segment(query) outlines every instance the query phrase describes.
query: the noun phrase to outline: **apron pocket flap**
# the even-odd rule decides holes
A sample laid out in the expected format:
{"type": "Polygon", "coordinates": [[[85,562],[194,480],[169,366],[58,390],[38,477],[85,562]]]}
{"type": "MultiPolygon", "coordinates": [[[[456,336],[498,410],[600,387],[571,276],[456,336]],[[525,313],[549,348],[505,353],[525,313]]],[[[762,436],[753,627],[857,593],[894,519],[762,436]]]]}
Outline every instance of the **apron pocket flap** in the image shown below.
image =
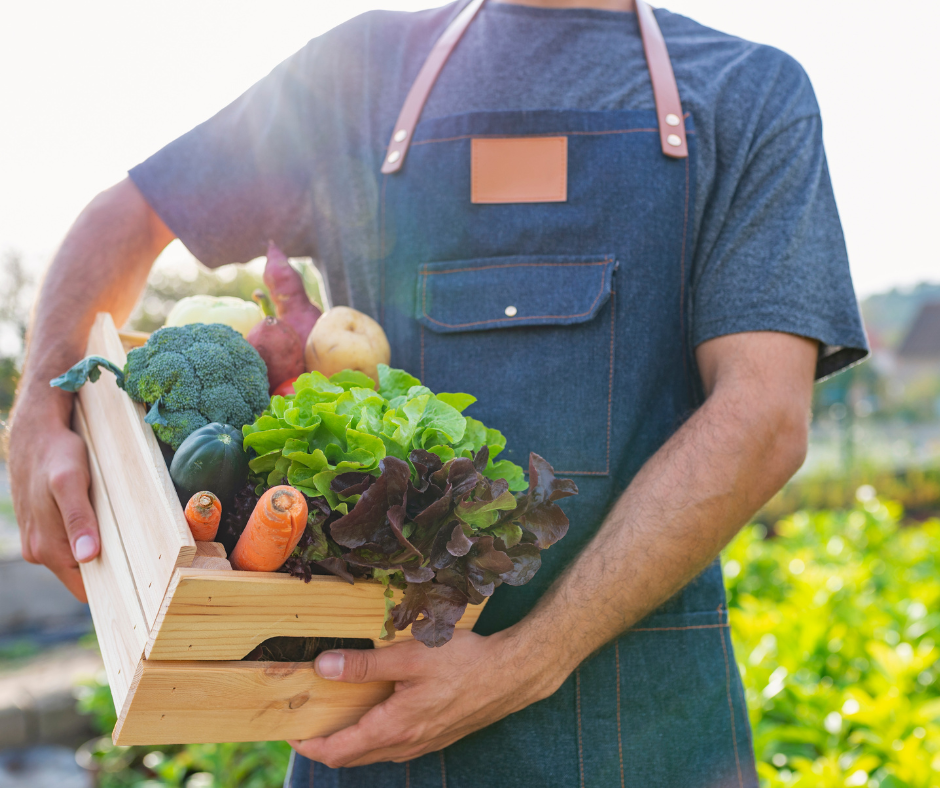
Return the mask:
{"type": "Polygon", "coordinates": [[[592,256],[517,256],[424,264],[419,271],[416,298],[416,316],[419,322],[436,334],[538,325],[569,325],[591,321],[610,297],[613,273],[618,265],[612,256],[596,255],[592,256]]]}

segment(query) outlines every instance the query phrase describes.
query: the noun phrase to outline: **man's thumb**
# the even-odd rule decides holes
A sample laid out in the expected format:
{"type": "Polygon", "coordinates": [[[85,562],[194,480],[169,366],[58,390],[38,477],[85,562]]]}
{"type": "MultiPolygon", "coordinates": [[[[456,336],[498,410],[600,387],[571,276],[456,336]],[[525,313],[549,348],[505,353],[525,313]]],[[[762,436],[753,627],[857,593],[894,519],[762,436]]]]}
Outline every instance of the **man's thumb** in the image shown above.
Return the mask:
{"type": "Polygon", "coordinates": [[[88,482],[79,469],[70,468],[52,474],[48,483],[62,518],[74,558],[80,563],[86,562],[98,555],[100,548],[100,539],[95,514],[89,499],[88,482]]]}
{"type": "Polygon", "coordinates": [[[320,654],[315,661],[314,666],[316,671],[322,678],[352,683],[395,680],[403,678],[399,675],[390,675],[390,671],[396,672],[389,658],[391,649],[379,650],[331,650],[320,654]]]}

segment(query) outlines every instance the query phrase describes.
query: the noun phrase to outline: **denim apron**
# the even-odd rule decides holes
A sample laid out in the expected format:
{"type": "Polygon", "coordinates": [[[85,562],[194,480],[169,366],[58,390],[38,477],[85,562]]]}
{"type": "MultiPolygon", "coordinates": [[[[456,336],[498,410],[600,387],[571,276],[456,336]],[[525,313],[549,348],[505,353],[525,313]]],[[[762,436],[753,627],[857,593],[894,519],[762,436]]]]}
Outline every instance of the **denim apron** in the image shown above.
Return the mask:
{"type": "MultiPolygon", "coordinates": [[[[695,189],[695,136],[691,117],[683,118],[688,156],[665,156],[667,133],[654,110],[586,111],[548,110],[479,112],[421,120],[408,136],[407,165],[384,176],[381,186],[381,318],[396,362],[434,390],[471,392],[479,400],[465,412],[506,434],[505,457],[526,467],[529,450],[545,456],[561,475],[575,477],[581,493],[561,502],[572,524],[564,539],[542,554],[542,568],[528,586],[497,588],[475,629],[486,635],[518,623],[598,531],[607,512],[641,467],[704,400],[690,339],[690,227],[695,189]],[[563,202],[471,204],[471,139],[567,137],[567,199],[563,202]]],[[[436,752],[410,762],[333,770],[295,756],[287,782],[292,788],[364,786],[371,788],[607,787],[757,786],[745,699],[732,651],[721,571],[717,560],[697,579],[629,631],[587,659],[554,695],[436,752]]]]}

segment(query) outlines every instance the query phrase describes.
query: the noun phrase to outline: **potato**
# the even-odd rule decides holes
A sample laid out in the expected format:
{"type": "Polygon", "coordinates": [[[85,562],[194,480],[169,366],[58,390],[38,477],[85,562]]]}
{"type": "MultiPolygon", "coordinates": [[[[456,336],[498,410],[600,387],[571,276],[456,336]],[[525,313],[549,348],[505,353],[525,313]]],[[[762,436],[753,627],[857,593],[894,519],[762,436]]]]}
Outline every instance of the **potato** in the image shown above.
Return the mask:
{"type": "Polygon", "coordinates": [[[318,371],[328,377],[345,369],[359,370],[378,382],[377,364],[381,363],[388,364],[390,360],[390,346],[382,327],[370,317],[354,309],[343,306],[338,306],[326,311],[316,322],[308,338],[305,350],[306,371],[318,371]]]}

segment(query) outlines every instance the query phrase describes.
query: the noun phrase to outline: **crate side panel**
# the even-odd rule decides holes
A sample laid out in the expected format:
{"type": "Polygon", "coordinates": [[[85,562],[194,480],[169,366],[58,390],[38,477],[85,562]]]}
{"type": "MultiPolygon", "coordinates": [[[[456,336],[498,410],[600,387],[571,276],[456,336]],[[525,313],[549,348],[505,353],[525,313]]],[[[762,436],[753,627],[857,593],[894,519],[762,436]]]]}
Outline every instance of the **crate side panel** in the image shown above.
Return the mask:
{"type": "MultiPolygon", "coordinates": [[[[146,654],[148,660],[224,660],[241,659],[264,640],[274,636],[378,638],[386,614],[383,586],[377,582],[359,581],[351,585],[337,578],[316,576],[308,583],[282,574],[229,571],[216,572],[183,568],[177,572],[157,621],[151,632],[146,654]]],[[[461,629],[473,627],[483,607],[470,605],[458,625],[461,629]]],[[[398,634],[397,639],[410,639],[410,629],[398,634]]]]}
{"type": "MultiPolygon", "coordinates": [[[[110,373],[104,373],[96,383],[83,386],[79,393],[79,398],[138,593],[148,627],[155,621],[173,570],[179,563],[190,564],[195,552],[195,545],[175,496],[169,501],[166,486],[172,487],[159,447],[150,427],[143,420],[143,407],[133,402],[118,386],[110,373]]],[[[89,338],[88,353],[105,356],[121,366],[125,361],[124,352],[109,315],[99,313],[89,338]]]]}
{"type": "Polygon", "coordinates": [[[80,405],[75,405],[74,424],[76,430],[86,442],[91,476],[90,497],[98,522],[101,544],[101,553],[96,559],[80,565],[82,577],[115,707],[122,709],[137,666],[142,657],[148,634],[148,630],[114,516],[109,501],[96,455],[80,405]]]}
{"type": "Polygon", "coordinates": [[[308,583],[282,574],[233,571],[215,572],[181,568],[152,631],[147,648],[147,660],[239,660],[267,638],[281,636],[374,638],[381,629],[385,608],[382,585],[374,582],[361,582],[351,585],[337,578],[315,577],[308,583]]]}
{"type": "MultiPolygon", "coordinates": [[[[144,420],[147,408],[128,399],[132,412],[136,414],[138,431],[149,451],[159,488],[162,492],[169,515],[168,524],[172,522],[182,545],[176,563],[178,567],[189,566],[195,555],[195,542],[187,522],[158,441],[152,429],[144,420]]],[[[117,356],[125,352],[125,347],[141,346],[150,336],[141,332],[117,332],[109,314],[98,315],[105,321],[103,337],[110,352],[117,356]],[[133,340],[128,345],[128,336],[133,340]]]]}
{"type": "Polygon", "coordinates": [[[392,683],[345,684],[321,679],[309,663],[162,662],[144,661],[141,665],[131,696],[114,731],[114,742],[120,745],[150,745],[303,739],[331,734],[358,721],[365,712],[388,697],[394,688],[392,683]]]}

